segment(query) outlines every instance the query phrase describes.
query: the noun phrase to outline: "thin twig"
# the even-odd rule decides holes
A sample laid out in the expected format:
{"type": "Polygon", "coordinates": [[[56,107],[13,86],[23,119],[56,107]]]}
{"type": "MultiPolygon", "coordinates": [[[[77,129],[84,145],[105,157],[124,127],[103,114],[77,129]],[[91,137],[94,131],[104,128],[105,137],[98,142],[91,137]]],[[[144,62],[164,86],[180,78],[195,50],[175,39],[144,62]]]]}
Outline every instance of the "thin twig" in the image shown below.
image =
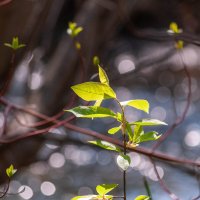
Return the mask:
{"type": "Polygon", "coordinates": [[[181,116],[176,118],[175,123],[161,136],[157,143],[153,146],[152,151],[153,152],[161,145],[163,141],[165,141],[168,136],[171,135],[175,128],[182,123],[185,119],[187,112],[188,112],[191,101],[192,91],[191,86],[192,88],[191,77],[191,76],[184,61],[183,60],[181,55],[179,54],[181,61],[181,62],[183,65],[186,76],[188,80],[188,92],[186,104],[185,108],[181,116]]]}
{"type": "MultiPolygon", "coordinates": [[[[195,161],[187,159],[182,159],[171,156],[164,153],[158,152],[152,152],[151,150],[141,147],[134,148],[130,147],[126,147],[129,151],[133,151],[147,156],[156,158],[164,161],[171,162],[178,164],[192,165],[200,167],[200,162],[195,161]]],[[[62,125],[71,130],[78,132],[82,134],[91,136],[114,144],[119,146],[123,148],[124,145],[120,140],[112,138],[111,137],[98,132],[82,128],[72,124],[65,122],[63,122],[59,125],[62,125]]],[[[61,121],[57,120],[53,121],[52,120],[51,118],[47,116],[37,112],[12,103],[2,97],[1,99],[0,97],[0,102],[1,102],[6,105],[11,104],[13,108],[25,112],[41,119],[48,120],[52,122],[53,123],[57,124],[61,121]]],[[[14,139],[0,139],[0,144],[5,144],[15,142],[29,137],[34,136],[33,132],[32,134],[16,136],[14,139]]],[[[37,133],[37,135],[41,134],[43,133],[37,133]]]]}
{"type": "Polygon", "coordinates": [[[170,191],[164,182],[161,178],[156,167],[156,165],[153,159],[151,157],[150,159],[153,165],[154,171],[156,175],[160,185],[162,188],[169,196],[172,200],[179,200],[179,199],[175,194],[170,191]]]}

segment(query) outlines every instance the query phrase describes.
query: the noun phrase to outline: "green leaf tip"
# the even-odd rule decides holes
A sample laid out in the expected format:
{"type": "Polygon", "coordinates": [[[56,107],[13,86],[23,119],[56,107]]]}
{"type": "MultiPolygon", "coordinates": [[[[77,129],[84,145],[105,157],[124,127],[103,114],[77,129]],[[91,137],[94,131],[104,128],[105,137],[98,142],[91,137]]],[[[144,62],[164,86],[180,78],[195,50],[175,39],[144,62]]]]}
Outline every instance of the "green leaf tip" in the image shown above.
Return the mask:
{"type": "Polygon", "coordinates": [[[140,195],[136,197],[135,200],[150,200],[150,197],[145,195],[140,195]]]}
{"type": "Polygon", "coordinates": [[[90,143],[98,146],[104,149],[118,152],[120,153],[121,151],[121,149],[113,144],[109,142],[100,140],[95,140],[97,141],[87,141],[90,143]]]}
{"type": "Polygon", "coordinates": [[[107,75],[103,68],[99,65],[98,64],[99,74],[99,78],[101,83],[104,84],[108,85],[109,87],[109,80],[107,75]]]}
{"type": "Polygon", "coordinates": [[[83,31],[83,28],[81,26],[77,26],[77,23],[73,22],[69,22],[67,31],[68,35],[69,35],[73,38],[79,35],[79,33],[83,31]]]}
{"type": "Polygon", "coordinates": [[[150,131],[152,132],[148,132],[143,134],[139,137],[139,143],[144,142],[150,141],[154,141],[160,138],[161,136],[162,135],[158,135],[160,134],[155,131],[150,131]]]}
{"type": "Polygon", "coordinates": [[[94,101],[106,99],[112,98],[116,98],[116,95],[112,88],[105,84],[104,84],[97,82],[83,82],[85,83],[78,84],[71,87],[71,88],[78,96],[84,100],[89,101],[94,101]]]}
{"type": "Polygon", "coordinates": [[[117,127],[114,127],[108,130],[109,135],[110,134],[114,134],[118,132],[121,128],[121,125],[117,127]]]}
{"type": "Polygon", "coordinates": [[[164,125],[168,125],[164,122],[156,119],[141,119],[141,120],[129,123],[131,124],[129,125],[133,125],[148,126],[153,126],[164,125]]]}
{"type": "Polygon", "coordinates": [[[78,106],[80,107],[76,107],[69,110],[64,110],[72,113],[77,117],[86,118],[100,118],[109,117],[116,118],[116,114],[111,110],[107,108],[95,106],[78,106]]]}
{"type": "Polygon", "coordinates": [[[19,41],[18,37],[13,37],[12,42],[13,43],[4,43],[4,46],[8,47],[14,50],[16,50],[22,48],[26,46],[25,44],[20,44],[19,41]]]}
{"type": "Polygon", "coordinates": [[[86,195],[84,196],[77,196],[72,198],[71,200],[93,200],[97,199],[97,195],[86,195]]]}
{"type": "Polygon", "coordinates": [[[17,171],[18,170],[13,168],[15,167],[11,164],[6,170],[6,173],[9,178],[11,178],[17,171]]]}
{"type": "Polygon", "coordinates": [[[135,108],[139,110],[141,110],[147,113],[149,113],[149,102],[147,100],[141,99],[135,99],[137,100],[132,100],[121,102],[120,101],[121,105],[126,106],[130,106],[135,108]]]}
{"type": "Polygon", "coordinates": [[[108,193],[114,189],[119,185],[117,184],[100,184],[102,185],[97,185],[96,190],[99,195],[102,196],[106,195],[108,193]]]}

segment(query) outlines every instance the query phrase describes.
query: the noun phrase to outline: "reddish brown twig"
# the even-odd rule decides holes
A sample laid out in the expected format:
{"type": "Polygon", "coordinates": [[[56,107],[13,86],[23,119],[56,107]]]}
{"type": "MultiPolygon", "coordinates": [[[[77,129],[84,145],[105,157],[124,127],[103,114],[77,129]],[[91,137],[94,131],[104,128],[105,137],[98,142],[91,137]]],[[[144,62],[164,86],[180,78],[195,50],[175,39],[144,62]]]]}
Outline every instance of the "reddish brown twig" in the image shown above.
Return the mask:
{"type": "MultiPolygon", "coordinates": [[[[110,137],[100,133],[91,130],[85,129],[69,123],[65,119],[64,121],[54,120],[53,122],[51,118],[46,116],[46,115],[41,114],[29,109],[27,109],[23,107],[15,105],[3,98],[0,98],[0,102],[1,102],[6,105],[10,104],[14,108],[27,113],[44,120],[50,121],[55,124],[61,126],[61,125],[71,130],[78,132],[82,134],[91,136],[96,138],[99,139],[107,141],[119,146],[119,147],[123,148],[123,143],[119,140],[110,137]]],[[[164,161],[171,162],[178,164],[182,164],[196,166],[200,167],[200,162],[196,162],[192,160],[176,158],[177,157],[170,156],[164,153],[158,152],[153,152],[150,150],[140,147],[134,148],[128,147],[126,148],[130,151],[134,151],[136,152],[147,156],[156,158],[164,161]]],[[[12,139],[2,139],[1,138],[0,143],[9,143],[13,142],[33,136],[48,132],[50,128],[48,128],[44,130],[35,131],[28,135],[24,134],[16,137],[12,139]]],[[[70,119],[67,120],[71,120],[71,117],[70,119]]]]}
{"type": "Polygon", "coordinates": [[[3,6],[8,4],[12,2],[14,0],[1,0],[0,2],[0,6],[3,6]]]}
{"type": "Polygon", "coordinates": [[[156,150],[168,136],[172,134],[175,128],[182,123],[185,119],[187,112],[188,112],[191,100],[192,91],[191,88],[192,83],[191,82],[191,76],[180,54],[179,53],[181,61],[181,62],[183,65],[186,76],[188,80],[188,92],[186,104],[185,108],[181,116],[176,118],[174,125],[173,123],[172,125],[160,138],[157,143],[153,146],[152,151],[152,152],[156,150]]]}
{"type": "Polygon", "coordinates": [[[156,167],[156,165],[153,159],[151,158],[150,158],[152,165],[153,163],[153,168],[155,173],[160,185],[162,188],[169,196],[172,200],[179,200],[179,199],[175,194],[171,192],[164,182],[161,178],[156,167]]]}

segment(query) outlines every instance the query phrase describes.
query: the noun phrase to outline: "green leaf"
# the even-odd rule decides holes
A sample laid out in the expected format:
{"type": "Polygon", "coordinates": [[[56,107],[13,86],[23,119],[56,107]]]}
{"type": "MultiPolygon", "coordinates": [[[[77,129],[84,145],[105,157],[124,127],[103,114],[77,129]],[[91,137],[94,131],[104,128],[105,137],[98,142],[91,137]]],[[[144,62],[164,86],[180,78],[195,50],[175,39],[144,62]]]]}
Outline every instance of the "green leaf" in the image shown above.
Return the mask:
{"type": "Polygon", "coordinates": [[[104,84],[97,82],[84,82],[86,83],[79,84],[71,87],[74,92],[81,98],[87,101],[93,101],[107,99],[112,98],[116,98],[116,94],[115,93],[112,89],[112,88],[105,84],[104,84]]]}
{"type": "Polygon", "coordinates": [[[122,122],[122,114],[118,112],[117,113],[117,120],[120,122],[122,122]]]}
{"type": "Polygon", "coordinates": [[[73,38],[77,36],[78,36],[79,33],[83,31],[83,28],[79,26],[76,26],[78,25],[74,22],[69,22],[68,26],[69,26],[67,30],[67,33],[73,38]]]}
{"type": "Polygon", "coordinates": [[[8,43],[4,43],[4,45],[8,47],[13,49],[14,50],[18,50],[16,49],[22,48],[26,46],[25,44],[19,44],[19,40],[18,37],[13,37],[12,42],[12,44],[8,43]]]}
{"type": "Polygon", "coordinates": [[[102,196],[103,196],[108,193],[114,189],[119,185],[117,184],[100,184],[102,185],[98,185],[96,188],[97,193],[102,196]]]}
{"type": "Polygon", "coordinates": [[[17,170],[13,168],[15,167],[11,164],[9,168],[6,169],[6,173],[9,178],[10,178],[15,174],[17,170]]]}
{"type": "Polygon", "coordinates": [[[168,125],[164,122],[156,119],[144,119],[137,121],[130,123],[132,125],[149,126],[153,126],[164,125],[168,125]]]}
{"type": "Polygon", "coordinates": [[[79,42],[75,41],[75,46],[77,50],[80,50],[81,48],[81,44],[79,42]]]}
{"type": "Polygon", "coordinates": [[[99,65],[98,64],[99,72],[99,76],[100,82],[109,86],[109,80],[106,73],[103,68],[99,65]]]}
{"type": "Polygon", "coordinates": [[[86,118],[98,118],[111,117],[116,118],[116,113],[115,113],[109,109],[107,108],[95,106],[81,106],[68,110],[64,110],[72,113],[77,117],[86,118]]]}
{"type": "Polygon", "coordinates": [[[157,134],[160,134],[154,131],[151,132],[149,132],[142,134],[144,135],[141,135],[139,139],[140,139],[140,142],[152,141],[156,140],[162,136],[157,134]]]}
{"type": "Polygon", "coordinates": [[[140,136],[144,134],[144,131],[142,127],[143,126],[137,125],[134,126],[134,131],[133,142],[136,144],[140,142],[140,136]]]}
{"type": "Polygon", "coordinates": [[[140,99],[134,100],[133,100],[121,102],[120,101],[121,105],[126,106],[130,106],[143,111],[147,113],[149,113],[149,104],[147,100],[140,99]]]}
{"type": "Polygon", "coordinates": [[[90,143],[98,146],[104,149],[110,150],[113,151],[121,152],[121,149],[113,144],[106,141],[98,140],[94,141],[87,141],[90,143]]]}
{"type": "Polygon", "coordinates": [[[118,132],[121,128],[121,125],[117,127],[114,127],[108,130],[109,135],[110,134],[114,134],[118,132]]]}
{"type": "Polygon", "coordinates": [[[100,60],[98,56],[94,56],[93,59],[93,64],[96,66],[100,65],[100,60]]]}
{"type": "Polygon", "coordinates": [[[98,195],[88,195],[84,196],[77,196],[71,199],[72,200],[96,200],[98,195]]]}
{"type": "Polygon", "coordinates": [[[77,36],[81,31],[82,33],[83,29],[82,27],[77,27],[74,31],[74,36],[77,36]]]}
{"type": "Polygon", "coordinates": [[[134,140],[133,139],[133,132],[131,127],[129,123],[126,123],[126,130],[128,134],[129,140],[130,141],[134,140]]]}
{"type": "Polygon", "coordinates": [[[134,199],[137,200],[150,200],[150,197],[145,195],[141,195],[139,196],[138,196],[134,199]]]}
{"type": "Polygon", "coordinates": [[[77,24],[78,23],[73,22],[69,22],[69,24],[68,24],[70,29],[73,30],[76,28],[77,24]]]}
{"type": "Polygon", "coordinates": [[[179,26],[174,22],[170,23],[170,27],[169,25],[170,30],[174,33],[180,33],[183,31],[177,27],[179,26]]]}
{"type": "Polygon", "coordinates": [[[130,157],[127,155],[119,154],[121,155],[118,155],[117,159],[117,163],[120,168],[125,171],[126,170],[127,170],[130,165],[131,161],[130,157]]]}

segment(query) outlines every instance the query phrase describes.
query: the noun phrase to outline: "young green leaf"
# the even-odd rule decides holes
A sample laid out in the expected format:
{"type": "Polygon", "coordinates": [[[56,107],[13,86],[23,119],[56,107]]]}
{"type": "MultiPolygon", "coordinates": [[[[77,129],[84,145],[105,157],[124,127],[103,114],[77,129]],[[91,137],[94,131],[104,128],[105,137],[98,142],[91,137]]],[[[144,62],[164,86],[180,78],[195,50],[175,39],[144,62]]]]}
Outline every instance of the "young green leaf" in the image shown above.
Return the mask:
{"type": "Polygon", "coordinates": [[[147,113],[149,113],[149,104],[147,100],[140,99],[134,100],[133,100],[121,102],[120,101],[121,105],[126,106],[130,106],[143,111],[147,113]]]}
{"type": "Polygon", "coordinates": [[[81,84],[75,85],[71,87],[74,92],[81,98],[84,100],[89,101],[104,100],[102,99],[116,98],[116,95],[112,88],[105,84],[104,84],[97,82],[86,82],[81,84]]]}
{"type": "Polygon", "coordinates": [[[98,195],[88,195],[84,196],[77,196],[71,199],[72,200],[96,200],[98,195]]]}
{"type": "Polygon", "coordinates": [[[139,139],[141,141],[139,142],[153,141],[158,139],[162,136],[157,134],[160,134],[154,131],[151,132],[149,132],[142,134],[144,135],[141,135],[139,139]]]}
{"type": "Polygon", "coordinates": [[[93,64],[96,66],[100,65],[100,60],[98,56],[94,56],[93,59],[93,64]]]}
{"type": "Polygon", "coordinates": [[[181,33],[182,32],[181,28],[180,30],[177,24],[178,23],[173,22],[171,23],[170,24],[169,28],[172,33],[181,33]]]}
{"type": "Polygon", "coordinates": [[[133,142],[136,144],[140,142],[140,136],[144,134],[144,131],[142,127],[143,126],[137,125],[134,126],[134,131],[133,142]]]}
{"type": "Polygon", "coordinates": [[[150,197],[145,195],[140,195],[136,197],[135,200],[150,200],[150,197]]]}
{"type": "Polygon", "coordinates": [[[122,122],[122,114],[118,112],[117,113],[117,120],[120,122],[122,122]]]}
{"type": "Polygon", "coordinates": [[[116,113],[115,113],[109,109],[107,108],[95,106],[78,106],[80,107],[76,107],[69,110],[64,110],[72,113],[77,117],[86,118],[98,118],[111,117],[116,118],[116,113]]]}
{"type": "Polygon", "coordinates": [[[118,155],[117,159],[117,163],[120,168],[125,171],[126,170],[127,170],[130,165],[131,161],[130,157],[127,155],[119,154],[121,155],[118,155]]]}
{"type": "Polygon", "coordinates": [[[14,37],[12,40],[12,41],[11,45],[10,43],[4,43],[4,45],[8,47],[13,49],[14,50],[18,50],[16,49],[22,48],[26,46],[25,44],[19,44],[19,40],[18,37],[14,37]]]}
{"type": "Polygon", "coordinates": [[[83,28],[79,26],[79,28],[75,22],[69,22],[69,25],[67,26],[69,26],[67,30],[67,33],[73,38],[77,36],[78,36],[79,33],[83,31],[83,28]]]}
{"type": "Polygon", "coordinates": [[[103,68],[99,65],[98,64],[99,72],[99,76],[100,82],[109,86],[109,80],[106,73],[103,68]]]}
{"type": "Polygon", "coordinates": [[[109,135],[110,134],[114,134],[118,132],[121,128],[121,125],[117,127],[114,127],[108,130],[109,135]]]}
{"type": "Polygon", "coordinates": [[[106,141],[98,140],[94,141],[87,141],[90,143],[98,146],[104,149],[114,151],[121,152],[121,149],[113,144],[106,141]]]}
{"type": "Polygon", "coordinates": [[[100,184],[102,185],[98,185],[96,188],[97,193],[101,196],[104,196],[105,195],[114,189],[119,185],[117,184],[100,184]]]}
{"type": "Polygon", "coordinates": [[[9,178],[11,178],[16,172],[18,170],[13,168],[15,167],[11,164],[9,168],[6,169],[6,173],[9,178]]]}
{"type": "Polygon", "coordinates": [[[153,126],[164,125],[168,125],[164,122],[156,119],[144,119],[137,121],[130,123],[132,125],[149,126],[153,126]]]}
{"type": "Polygon", "coordinates": [[[128,134],[129,140],[130,141],[134,140],[133,139],[133,132],[131,127],[129,123],[127,121],[126,126],[126,130],[128,134]]]}

